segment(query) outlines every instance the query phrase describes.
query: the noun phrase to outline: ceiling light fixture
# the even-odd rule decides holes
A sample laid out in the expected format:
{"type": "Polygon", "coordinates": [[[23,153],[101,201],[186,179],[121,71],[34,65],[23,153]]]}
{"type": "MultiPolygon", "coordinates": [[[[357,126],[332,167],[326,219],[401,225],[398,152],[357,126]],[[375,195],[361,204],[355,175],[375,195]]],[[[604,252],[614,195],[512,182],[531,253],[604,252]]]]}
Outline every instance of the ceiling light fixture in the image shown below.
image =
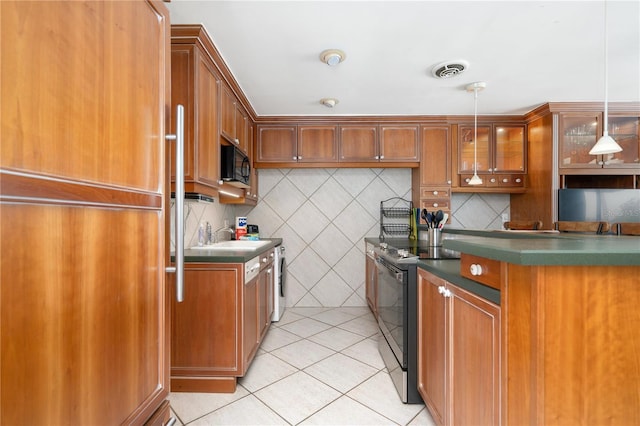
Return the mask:
{"type": "Polygon", "coordinates": [[[320,100],[320,103],[324,105],[329,108],[333,108],[339,102],[337,99],[333,98],[324,98],[320,100]]]}
{"type": "Polygon", "coordinates": [[[329,49],[323,51],[320,55],[320,59],[325,63],[330,66],[335,66],[337,65],[346,59],[346,54],[342,50],[336,49],[329,49]]]}
{"type": "Polygon", "coordinates": [[[477,145],[478,147],[477,138],[477,105],[478,91],[483,90],[486,86],[486,82],[476,82],[468,85],[465,89],[469,92],[474,92],[474,137],[473,141],[474,145],[474,158],[473,169],[474,173],[472,177],[467,184],[471,185],[481,185],[483,182],[481,178],[477,174],[477,145]]]}
{"type": "Polygon", "coordinates": [[[607,3],[606,0],[604,1],[605,39],[604,57],[605,67],[604,75],[605,81],[604,120],[603,135],[591,149],[588,154],[593,155],[611,154],[623,151],[622,148],[608,133],[608,46],[607,23],[607,3]]]}

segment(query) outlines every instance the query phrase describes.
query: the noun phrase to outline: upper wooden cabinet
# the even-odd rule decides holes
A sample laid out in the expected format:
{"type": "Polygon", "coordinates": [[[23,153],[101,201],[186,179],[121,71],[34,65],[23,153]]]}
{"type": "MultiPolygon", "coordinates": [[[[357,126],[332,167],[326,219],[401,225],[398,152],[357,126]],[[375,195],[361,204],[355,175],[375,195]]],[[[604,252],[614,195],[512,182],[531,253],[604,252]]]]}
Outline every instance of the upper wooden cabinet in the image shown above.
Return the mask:
{"type": "Polygon", "coordinates": [[[378,161],[380,156],[378,142],[378,124],[366,124],[364,125],[341,125],[340,128],[339,160],[342,162],[365,162],[378,161]]]}
{"type": "MultiPolygon", "coordinates": [[[[220,91],[220,80],[208,55],[195,38],[186,42],[182,37],[172,42],[171,68],[172,92],[173,111],[177,104],[185,105],[185,191],[195,192],[216,196],[220,178],[220,149],[218,119],[218,98],[220,91]]],[[[175,150],[171,150],[171,180],[175,183],[175,150]]]]}
{"type": "Polygon", "coordinates": [[[337,145],[336,140],[337,126],[316,126],[262,125],[258,125],[257,152],[256,162],[294,163],[298,162],[313,163],[337,162],[337,145]]]}
{"type": "Polygon", "coordinates": [[[333,162],[337,161],[337,126],[313,125],[298,125],[297,158],[297,162],[333,162]]]}
{"type": "Polygon", "coordinates": [[[223,85],[221,92],[221,97],[220,106],[221,110],[220,117],[220,133],[226,140],[239,147],[245,154],[249,154],[248,145],[248,117],[244,109],[228,86],[223,85]]]}
{"type": "Polygon", "coordinates": [[[380,161],[396,161],[401,162],[414,161],[418,161],[419,151],[419,126],[411,124],[395,124],[386,125],[380,125],[380,161]]]}
{"type": "Polygon", "coordinates": [[[414,125],[391,125],[366,124],[364,125],[340,125],[339,154],[339,161],[344,162],[413,162],[418,160],[419,149],[418,145],[419,141],[418,126],[414,125]]]}
{"type": "Polygon", "coordinates": [[[473,124],[458,124],[457,153],[457,169],[458,179],[457,186],[469,191],[476,190],[482,191],[488,189],[493,192],[521,192],[525,189],[526,155],[527,150],[526,139],[526,126],[522,124],[512,124],[493,123],[489,124],[478,124],[477,129],[477,140],[475,140],[476,130],[473,124]],[[467,185],[474,172],[474,161],[478,175],[484,180],[481,185],[473,186],[467,185]]]}
{"type": "Polygon", "coordinates": [[[566,113],[559,114],[559,169],[573,169],[578,168],[597,169],[604,168],[609,169],[640,168],[639,149],[640,144],[639,129],[640,117],[631,115],[615,114],[609,114],[608,121],[608,133],[624,150],[618,153],[594,156],[588,153],[603,133],[603,116],[600,112],[584,113],[566,113]]]}
{"type": "Polygon", "coordinates": [[[421,126],[420,167],[412,170],[412,202],[421,209],[434,210],[442,210],[446,213],[450,213],[451,175],[451,152],[450,129],[447,124],[437,125],[421,126]]]}

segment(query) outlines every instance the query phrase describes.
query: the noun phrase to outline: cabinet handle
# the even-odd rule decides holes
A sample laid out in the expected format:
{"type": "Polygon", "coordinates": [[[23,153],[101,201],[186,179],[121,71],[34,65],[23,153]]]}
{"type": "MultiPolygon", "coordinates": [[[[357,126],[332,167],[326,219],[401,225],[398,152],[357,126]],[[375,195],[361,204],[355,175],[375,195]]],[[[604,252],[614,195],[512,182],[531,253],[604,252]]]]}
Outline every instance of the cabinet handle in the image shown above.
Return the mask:
{"type": "Polygon", "coordinates": [[[298,156],[298,158],[297,156],[298,160],[302,160],[302,156],[298,156]]]}
{"type": "Polygon", "coordinates": [[[443,294],[445,290],[445,287],[443,286],[438,286],[438,292],[441,294],[443,294]]]}
{"type": "Polygon", "coordinates": [[[176,233],[175,240],[175,251],[176,267],[165,267],[166,273],[176,273],[176,301],[181,303],[184,299],[184,201],[185,193],[184,170],[184,105],[177,105],[176,112],[176,133],[165,136],[166,140],[176,140],[176,176],[175,207],[175,229],[176,233]]]}
{"type": "Polygon", "coordinates": [[[381,160],[385,158],[384,157],[382,154],[380,157],[381,160]]]}
{"type": "Polygon", "coordinates": [[[433,203],[432,206],[434,207],[438,207],[438,203],[433,203]]]}
{"type": "Polygon", "coordinates": [[[504,183],[508,183],[510,181],[506,178],[503,178],[502,182],[504,183]]]}
{"type": "Polygon", "coordinates": [[[376,155],[375,157],[374,155],[374,159],[379,160],[380,158],[380,157],[376,155]]]}
{"type": "Polygon", "coordinates": [[[240,142],[238,138],[236,138],[235,141],[236,144],[239,144],[240,142]]]}
{"type": "Polygon", "coordinates": [[[491,178],[490,181],[491,183],[495,183],[496,181],[496,179],[495,178],[491,178]]]}
{"type": "Polygon", "coordinates": [[[452,294],[450,290],[443,286],[439,286],[438,288],[438,292],[444,296],[446,298],[451,297],[452,294]]]}
{"type": "Polygon", "coordinates": [[[268,260],[267,257],[263,257],[265,258],[262,258],[262,262],[265,263],[267,263],[268,260]]]}
{"type": "Polygon", "coordinates": [[[482,275],[483,271],[483,269],[481,265],[479,264],[471,264],[470,267],[470,271],[471,275],[475,276],[479,276],[482,275]]]}
{"type": "Polygon", "coordinates": [[[433,191],[433,195],[437,195],[436,196],[438,195],[438,191],[433,191]]]}
{"type": "Polygon", "coordinates": [[[292,158],[293,160],[297,160],[297,156],[293,156],[292,158]]]}
{"type": "Polygon", "coordinates": [[[448,180],[447,183],[450,184],[453,182],[450,180],[448,180]]]}
{"type": "Polygon", "coordinates": [[[520,178],[516,178],[515,181],[517,183],[521,183],[522,181],[522,179],[520,178]]]}

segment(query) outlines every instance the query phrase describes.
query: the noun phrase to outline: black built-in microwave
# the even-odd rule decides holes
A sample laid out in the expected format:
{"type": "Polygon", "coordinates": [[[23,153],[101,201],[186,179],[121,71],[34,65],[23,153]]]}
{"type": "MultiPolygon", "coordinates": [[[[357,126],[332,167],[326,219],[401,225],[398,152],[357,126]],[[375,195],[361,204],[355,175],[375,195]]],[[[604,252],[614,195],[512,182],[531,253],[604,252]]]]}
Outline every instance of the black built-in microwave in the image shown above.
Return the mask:
{"type": "Polygon", "coordinates": [[[230,145],[223,145],[221,148],[221,170],[222,180],[232,185],[243,188],[250,188],[250,174],[251,168],[249,159],[241,150],[234,146],[230,145]]]}

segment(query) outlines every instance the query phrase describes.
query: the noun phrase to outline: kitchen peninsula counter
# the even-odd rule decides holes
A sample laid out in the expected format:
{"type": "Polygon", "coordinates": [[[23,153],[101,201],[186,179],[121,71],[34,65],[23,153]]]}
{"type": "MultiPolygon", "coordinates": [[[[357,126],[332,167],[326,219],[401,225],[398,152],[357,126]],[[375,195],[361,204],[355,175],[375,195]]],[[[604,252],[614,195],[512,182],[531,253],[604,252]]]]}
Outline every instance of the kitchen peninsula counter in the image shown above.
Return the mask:
{"type": "MultiPolygon", "coordinates": [[[[565,424],[602,424],[621,425],[640,424],[640,247],[640,238],[631,236],[572,234],[541,232],[450,230],[443,234],[443,247],[461,252],[459,274],[464,278],[492,284],[500,293],[500,337],[500,423],[509,425],[534,424],[556,425],[565,424]],[[479,266],[483,271],[473,277],[471,271],[479,266]]],[[[420,260],[418,266],[455,284],[455,272],[435,263],[420,260]]]]}

